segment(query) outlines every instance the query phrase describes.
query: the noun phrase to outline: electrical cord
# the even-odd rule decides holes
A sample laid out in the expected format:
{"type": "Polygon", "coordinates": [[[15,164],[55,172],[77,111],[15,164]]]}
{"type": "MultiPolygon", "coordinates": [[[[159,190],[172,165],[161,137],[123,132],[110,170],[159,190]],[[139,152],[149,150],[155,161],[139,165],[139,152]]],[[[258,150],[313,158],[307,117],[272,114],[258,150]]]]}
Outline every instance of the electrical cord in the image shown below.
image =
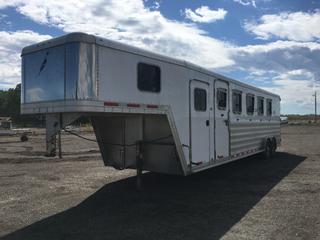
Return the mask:
{"type": "MultiPolygon", "coordinates": [[[[99,141],[92,139],[84,137],[72,131],[67,130],[64,128],[63,130],[68,133],[70,134],[78,137],[85,140],[99,143],[107,145],[115,146],[128,147],[136,146],[136,143],[128,144],[121,144],[105,142],[99,141]]],[[[145,143],[150,144],[155,143],[159,141],[167,139],[173,136],[171,135],[170,135],[163,137],[154,139],[150,141],[143,141],[143,143],[145,143]]],[[[161,144],[163,143],[158,143],[161,144]]]]}

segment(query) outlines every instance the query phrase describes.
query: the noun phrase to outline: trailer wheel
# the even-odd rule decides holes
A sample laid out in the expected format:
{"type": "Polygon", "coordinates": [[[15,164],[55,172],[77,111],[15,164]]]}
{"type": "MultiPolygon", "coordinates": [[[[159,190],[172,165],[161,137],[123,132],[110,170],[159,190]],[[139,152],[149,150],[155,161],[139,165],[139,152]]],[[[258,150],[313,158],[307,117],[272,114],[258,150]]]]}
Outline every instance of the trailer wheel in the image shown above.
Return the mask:
{"type": "Polygon", "coordinates": [[[265,145],[265,149],[263,153],[264,159],[270,159],[272,155],[272,144],[270,140],[268,138],[265,145]]]}
{"type": "Polygon", "coordinates": [[[28,141],[28,137],[26,133],[23,133],[20,138],[21,142],[25,142],[28,141]]]}

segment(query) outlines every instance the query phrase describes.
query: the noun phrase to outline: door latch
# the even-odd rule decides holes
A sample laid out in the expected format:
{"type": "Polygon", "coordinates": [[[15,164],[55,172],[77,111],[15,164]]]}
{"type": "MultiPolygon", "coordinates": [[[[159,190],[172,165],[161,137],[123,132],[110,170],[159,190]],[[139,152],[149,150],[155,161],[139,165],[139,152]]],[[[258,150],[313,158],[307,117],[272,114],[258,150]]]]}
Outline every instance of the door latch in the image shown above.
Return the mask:
{"type": "Polygon", "coordinates": [[[209,126],[210,125],[210,121],[208,120],[206,120],[206,126],[209,126]]]}
{"type": "Polygon", "coordinates": [[[226,126],[228,126],[229,122],[228,120],[224,120],[226,126]]]}

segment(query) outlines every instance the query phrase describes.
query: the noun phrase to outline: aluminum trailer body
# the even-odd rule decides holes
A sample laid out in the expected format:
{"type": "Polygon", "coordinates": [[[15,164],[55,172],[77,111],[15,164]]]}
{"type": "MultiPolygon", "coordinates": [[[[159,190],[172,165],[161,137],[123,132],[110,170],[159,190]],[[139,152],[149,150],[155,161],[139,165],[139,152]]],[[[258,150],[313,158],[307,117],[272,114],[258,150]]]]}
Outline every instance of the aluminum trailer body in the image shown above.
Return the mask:
{"type": "Polygon", "coordinates": [[[280,96],[215,73],[190,63],[156,54],[116,42],[82,33],[74,33],[26,47],[22,50],[22,74],[21,113],[26,114],[47,114],[47,151],[54,150],[55,133],[82,115],[90,116],[105,165],[121,169],[137,167],[137,143],[142,143],[143,155],[143,169],[163,173],[186,175],[242,158],[270,149],[275,149],[280,143],[280,96]]]}

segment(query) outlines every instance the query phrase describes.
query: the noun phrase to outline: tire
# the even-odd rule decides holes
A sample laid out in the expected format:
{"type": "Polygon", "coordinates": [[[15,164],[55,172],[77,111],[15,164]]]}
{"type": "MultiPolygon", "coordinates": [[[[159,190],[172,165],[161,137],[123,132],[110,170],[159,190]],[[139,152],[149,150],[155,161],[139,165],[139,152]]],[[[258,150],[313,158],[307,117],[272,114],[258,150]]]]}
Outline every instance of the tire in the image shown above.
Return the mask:
{"type": "Polygon", "coordinates": [[[265,149],[263,153],[264,159],[266,159],[266,160],[271,158],[272,156],[272,144],[270,140],[268,138],[265,145],[265,149]]]}
{"type": "Polygon", "coordinates": [[[25,142],[28,141],[28,136],[24,133],[23,133],[20,138],[21,142],[25,142]]]}

